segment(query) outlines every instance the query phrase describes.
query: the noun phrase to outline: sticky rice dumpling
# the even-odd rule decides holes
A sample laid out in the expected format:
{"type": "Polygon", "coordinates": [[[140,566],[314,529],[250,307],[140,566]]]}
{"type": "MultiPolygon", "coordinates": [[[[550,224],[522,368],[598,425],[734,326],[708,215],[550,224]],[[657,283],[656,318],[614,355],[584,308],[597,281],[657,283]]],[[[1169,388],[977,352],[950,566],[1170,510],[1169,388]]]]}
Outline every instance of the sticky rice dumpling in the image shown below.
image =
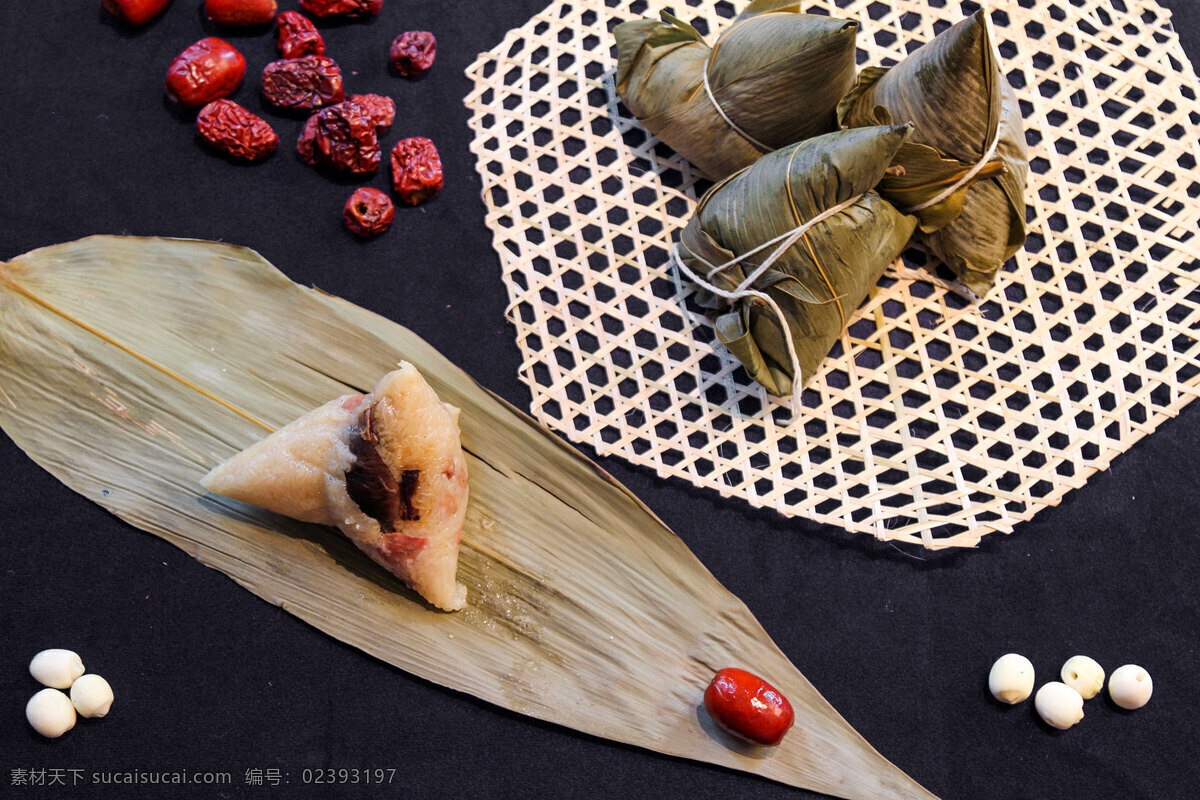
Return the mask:
{"type": "Polygon", "coordinates": [[[892,68],[868,68],[862,72],[854,88],[838,107],[841,124],[852,127],[910,122],[915,125],[911,138],[902,146],[894,162],[903,168],[903,175],[885,177],[878,191],[889,201],[919,217],[919,238],[979,297],[989,292],[1003,263],[1022,247],[1026,234],[1024,197],[1028,162],[1019,106],[1008,82],[1001,73],[986,16],[979,12],[943,32],[892,68]]]}
{"type": "Polygon", "coordinates": [[[413,365],[403,362],[400,368],[384,376],[368,395],[348,395],[332,400],[259,441],[212,470],[201,482],[208,491],[307,522],[337,526],[355,545],[438,608],[451,611],[464,606],[467,589],[456,581],[457,559],[468,498],[467,468],[459,437],[458,409],[443,403],[413,365]]]}
{"type": "Polygon", "coordinates": [[[698,279],[697,302],[712,312],[718,337],[739,359],[751,377],[779,396],[792,393],[794,383],[807,383],[840,336],[854,310],[911,238],[917,219],[900,212],[873,190],[910,132],[910,125],[851,129],[822,135],[765,155],[753,165],[719,183],[703,197],[681,235],[677,253],[686,271],[698,279]]]}
{"type": "Polygon", "coordinates": [[[800,4],[791,0],[755,0],[724,30],[711,48],[693,27],[665,12],[660,20],[643,19],[623,23],[614,30],[619,52],[615,86],[623,102],[644,126],[710,178],[718,180],[754,162],[766,152],[837,128],[836,105],[854,83],[856,22],[800,13],[800,4]]]}

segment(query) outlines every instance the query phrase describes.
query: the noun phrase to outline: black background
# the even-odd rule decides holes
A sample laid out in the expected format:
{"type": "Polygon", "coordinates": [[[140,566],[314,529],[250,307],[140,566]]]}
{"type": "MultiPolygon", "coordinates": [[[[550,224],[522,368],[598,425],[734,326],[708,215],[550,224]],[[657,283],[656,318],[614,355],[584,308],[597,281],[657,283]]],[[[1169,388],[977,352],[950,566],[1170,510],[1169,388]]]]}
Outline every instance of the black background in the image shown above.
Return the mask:
{"type": "MultiPolygon", "coordinates": [[[[781,647],[827,697],[880,751],[942,798],[1193,798],[1200,779],[1197,704],[1200,406],[1193,406],[1012,536],[991,536],[975,551],[936,554],[896,548],[802,520],[787,520],[605,458],[602,463],[666,521],[725,585],[747,603],[781,647]],[[1030,703],[1002,709],[985,692],[991,660],[1010,649],[1027,654],[1045,681],[1074,653],[1091,654],[1110,670],[1131,661],[1149,668],[1157,687],[1150,706],[1127,714],[1100,697],[1086,703],[1086,720],[1066,734],[1039,723],[1030,703]]],[[[639,797],[798,797],[810,795],[753,777],[625,747],[531,720],[416,679],[322,634],[157,539],[128,526],[61,485],[0,436],[0,795],[74,797],[639,797]],[[45,647],[70,647],[114,686],[117,700],[108,719],[82,722],[60,741],[41,740],[23,721],[23,705],[38,687],[26,672],[28,658],[45,647]],[[216,770],[233,772],[234,786],[123,790],[92,786],[29,788],[10,786],[11,769],[216,770]],[[396,782],[386,789],[301,787],[302,769],[396,767],[396,782]],[[244,771],[277,767],[292,780],[286,788],[244,786],[244,771]]],[[[280,152],[261,166],[237,166],[205,150],[160,88],[166,64],[188,43],[215,32],[194,0],[176,0],[160,20],[134,33],[114,24],[94,1],[0,3],[0,259],[97,232],[217,239],[253,247],[299,283],[314,284],[408,325],[491,389],[523,408],[530,397],[516,375],[519,361],[468,144],[465,67],[548,1],[389,0],[376,21],[324,28],[330,54],[342,64],[350,91],[390,94],[400,109],[385,145],[410,134],[434,138],[445,162],[446,189],[424,207],[399,209],[394,229],[376,241],[359,242],[344,230],[339,213],[353,183],[336,183],[300,164],[292,148],[302,120],[269,115],[257,95],[257,72],[276,56],[271,35],[227,35],[248,56],[248,78],[233,98],[268,117],[282,136],[280,152]],[[404,29],[432,29],[441,45],[435,68],[418,81],[388,75],[385,53],[392,36],[404,29]]],[[[1167,0],[1190,57],[1200,56],[1197,0],[1167,0]]],[[[386,170],[367,183],[385,189],[386,170]]]]}

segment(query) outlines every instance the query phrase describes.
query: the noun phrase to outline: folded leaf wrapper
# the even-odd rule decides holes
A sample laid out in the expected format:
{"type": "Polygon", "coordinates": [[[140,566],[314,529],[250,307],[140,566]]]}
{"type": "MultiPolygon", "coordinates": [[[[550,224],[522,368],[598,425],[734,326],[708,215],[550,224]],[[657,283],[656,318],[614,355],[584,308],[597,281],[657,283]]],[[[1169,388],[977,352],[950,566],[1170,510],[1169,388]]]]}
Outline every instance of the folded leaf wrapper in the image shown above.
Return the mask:
{"type": "Polygon", "coordinates": [[[893,68],[867,68],[839,107],[840,122],[848,127],[913,122],[914,133],[898,152],[895,163],[905,168],[902,176],[884,178],[878,191],[898,208],[907,209],[933,200],[969,173],[995,145],[993,153],[974,176],[947,197],[918,210],[920,238],[979,297],[989,292],[1002,265],[1022,246],[1026,236],[1024,199],[1028,162],[1019,106],[997,60],[991,29],[981,11],[936,36],[893,68]]]}
{"type": "Polygon", "coordinates": [[[715,287],[731,293],[764,261],[771,247],[719,273],[713,269],[740,257],[842,203],[855,202],[813,226],[754,282],[752,288],[770,295],[786,319],[783,326],[775,310],[755,296],[729,299],[700,288],[696,302],[713,312],[718,338],[737,356],[750,376],[774,394],[789,395],[796,381],[787,343],[790,336],[801,372],[800,385],[808,381],[845,329],[849,318],[913,234],[916,218],[902,214],[873,190],[911,130],[909,125],[852,129],[823,135],[766,155],[750,167],[713,186],[701,200],[680,237],[679,257],[692,274],[707,278],[715,287]]]}
{"type": "Polygon", "coordinates": [[[932,796],[875,752],[828,704],[777,648],[745,606],[719,584],[671,531],[629,492],[569,446],[482,388],[412,332],[340,299],[295,285],[254,252],[222,244],[177,240],[95,237],[30,253],[0,265],[0,425],[16,444],[64,483],[131,523],[165,539],[328,634],[414,674],[524,714],[667,754],[702,760],[838,796],[873,800],[928,799],[932,796]],[[472,481],[457,574],[467,589],[467,607],[450,615],[431,608],[334,529],[303,523],[202,491],[200,481],[212,467],[305,412],[341,395],[363,393],[401,361],[413,363],[444,402],[460,408],[461,439],[472,481]],[[704,688],[716,670],[734,663],[767,677],[796,707],[797,725],[767,759],[720,732],[699,709],[704,688]]]}
{"type": "Polygon", "coordinates": [[[710,48],[700,34],[688,24],[664,12],[662,21],[644,19],[623,23],[614,30],[619,52],[615,86],[622,100],[644,126],[715,181],[754,162],[765,153],[836,128],[836,105],[854,84],[856,22],[800,13],[800,3],[777,0],[757,0],[735,19],[710,48]],[[706,72],[710,94],[703,86],[706,72]]]}

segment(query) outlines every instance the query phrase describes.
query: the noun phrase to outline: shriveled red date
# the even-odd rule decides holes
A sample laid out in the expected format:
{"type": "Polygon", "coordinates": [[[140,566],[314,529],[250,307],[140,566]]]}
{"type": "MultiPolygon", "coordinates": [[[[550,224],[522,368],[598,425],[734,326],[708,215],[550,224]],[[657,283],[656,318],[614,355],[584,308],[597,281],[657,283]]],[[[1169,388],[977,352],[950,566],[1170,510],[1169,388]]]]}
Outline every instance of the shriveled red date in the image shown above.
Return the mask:
{"type": "Polygon", "coordinates": [[[297,150],[303,160],[310,165],[318,165],[318,160],[316,145],[316,140],[318,133],[318,121],[319,113],[310,116],[305,123],[297,142],[297,150]]]}
{"type": "Polygon", "coordinates": [[[366,107],[356,102],[347,101],[327,107],[310,117],[303,130],[297,144],[297,149],[303,159],[310,164],[325,166],[336,172],[355,174],[369,174],[378,169],[381,159],[376,122],[366,107]]]}
{"type": "Polygon", "coordinates": [[[114,16],[132,26],[142,26],[158,15],[171,0],[102,0],[102,6],[114,16]]]}
{"type": "Polygon", "coordinates": [[[422,74],[432,67],[436,56],[436,39],[430,31],[408,31],[402,33],[393,40],[389,53],[390,61],[394,69],[402,75],[410,77],[422,74]]]}
{"type": "Polygon", "coordinates": [[[205,7],[208,18],[219,25],[232,26],[247,26],[262,25],[274,19],[277,9],[277,0],[205,0],[205,7]]]}
{"type": "Polygon", "coordinates": [[[394,123],[396,109],[395,102],[391,98],[375,94],[364,94],[362,95],[352,95],[347,98],[347,102],[354,102],[363,106],[375,122],[376,127],[382,129],[388,128],[394,123]]]}
{"type": "Polygon", "coordinates": [[[310,20],[297,12],[285,11],[277,16],[277,46],[280,53],[285,59],[293,59],[308,55],[323,55],[325,51],[325,43],[322,36],[310,20]]]}
{"type": "Polygon", "coordinates": [[[330,17],[339,16],[353,18],[378,15],[382,8],[383,0],[300,0],[300,8],[316,17],[330,17]]]}
{"type": "Polygon", "coordinates": [[[196,42],[184,50],[172,62],[166,75],[166,92],[180,105],[191,108],[198,108],[212,101],[230,94],[238,87],[244,77],[246,66],[245,58],[230,43],[215,37],[207,37],[196,42]]]}
{"type": "Polygon", "coordinates": [[[197,117],[197,129],[200,136],[211,146],[236,159],[248,161],[254,161],[265,157],[277,150],[278,138],[269,123],[233,101],[219,98],[203,107],[197,117]]]}
{"type": "Polygon", "coordinates": [[[295,59],[285,59],[269,63],[263,70],[263,97],[272,105],[294,109],[313,109],[342,101],[345,96],[341,72],[336,62],[324,55],[311,55],[295,59]]]}
{"type": "Polygon", "coordinates": [[[363,187],[356,190],[349,198],[344,208],[343,217],[348,228],[357,235],[364,238],[376,236],[386,231],[392,224],[395,212],[394,205],[385,193],[373,188],[363,187]]]}
{"type": "Polygon", "coordinates": [[[439,154],[433,142],[426,137],[413,137],[399,140],[391,152],[392,179],[394,192],[401,201],[413,205],[419,204],[438,193],[442,189],[444,182],[443,169],[439,154]]]}

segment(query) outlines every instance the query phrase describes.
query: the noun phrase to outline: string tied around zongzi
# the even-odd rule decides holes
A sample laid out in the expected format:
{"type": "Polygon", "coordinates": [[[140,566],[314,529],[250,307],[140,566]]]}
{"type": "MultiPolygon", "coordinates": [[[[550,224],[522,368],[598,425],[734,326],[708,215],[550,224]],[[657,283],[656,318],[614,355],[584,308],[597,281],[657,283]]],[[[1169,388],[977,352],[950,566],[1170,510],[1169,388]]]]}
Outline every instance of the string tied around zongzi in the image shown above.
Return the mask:
{"type": "MultiPolygon", "coordinates": [[[[711,86],[710,75],[712,65],[720,46],[720,41],[712,49],[704,65],[702,76],[702,84],[706,97],[723,121],[739,136],[762,152],[767,153],[774,149],[753,136],[736,123],[726,112],[716,97],[711,86]]],[[[664,11],[664,18],[668,16],[664,11]]]]}
{"type": "Polygon", "coordinates": [[[975,178],[991,161],[996,151],[999,140],[999,135],[993,135],[990,145],[975,165],[954,182],[950,184],[938,194],[920,203],[910,206],[899,208],[904,213],[914,213],[942,202],[964,187],[972,183],[975,178]]]}
{"type": "MultiPolygon", "coordinates": [[[[753,297],[768,306],[776,316],[782,328],[786,330],[788,322],[787,317],[774,298],[765,292],[751,288],[759,278],[812,228],[821,222],[842,212],[862,199],[863,195],[858,195],[825,210],[793,228],[764,242],[740,255],[717,266],[697,255],[693,257],[710,267],[702,278],[688,267],[680,256],[681,244],[675,244],[671,249],[671,258],[676,267],[696,284],[707,291],[732,303],[745,298],[753,297]],[[712,282],[715,277],[745,260],[774,246],[774,250],[732,290],[722,289],[712,282]]],[[[793,374],[799,376],[801,372],[799,357],[791,337],[784,337],[793,374]]],[[[801,390],[801,380],[793,381],[790,399],[793,413],[796,407],[796,400],[801,390]]]]}

